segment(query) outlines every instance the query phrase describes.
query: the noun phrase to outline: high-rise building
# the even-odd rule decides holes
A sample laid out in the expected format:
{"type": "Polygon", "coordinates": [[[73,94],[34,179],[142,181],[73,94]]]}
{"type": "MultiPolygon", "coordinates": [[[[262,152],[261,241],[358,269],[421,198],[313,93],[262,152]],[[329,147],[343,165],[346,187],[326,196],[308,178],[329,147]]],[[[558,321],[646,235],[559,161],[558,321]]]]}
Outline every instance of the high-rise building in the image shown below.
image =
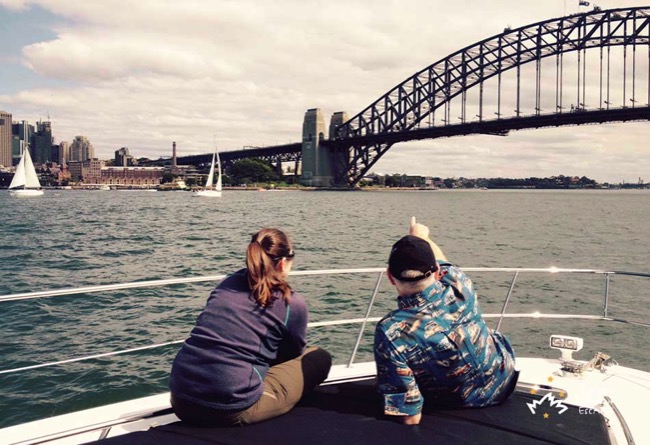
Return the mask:
{"type": "Polygon", "coordinates": [[[114,165],[117,167],[127,167],[135,165],[133,161],[133,156],[129,154],[129,150],[127,147],[123,147],[115,151],[114,165]]]}
{"type": "Polygon", "coordinates": [[[61,141],[59,144],[59,158],[57,162],[62,166],[66,164],[70,159],[70,144],[66,141],[61,141]]]}
{"type": "Polygon", "coordinates": [[[59,160],[61,156],[60,153],[60,145],[56,144],[54,144],[51,149],[52,161],[49,162],[59,164],[59,160]]]}
{"type": "Polygon", "coordinates": [[[34,133],[34,126],[25,121],[13,123],[12,127],[13,139],[13,151],[12,153],[14,166],[18,163],[23,151],[30,148],[34,133]]]}
{"type": "Polygon", "coordinates": [[[88,138],[84,136],[78,135],[74,139],[70,146],[70,161],[85,161],[94,158],[94,149],[93,145],[89,142],[88,138]]]}
{"type": "Polygon", "coordinates": [[[0,165],[8,167],[12,167],[12,150],[13,146],[12,129],[12,115],[9,113],[4,111],[0,111],[0,165]]]}
{"type": "Polygon", "coordinates": [[[50,161],[53,161],[52,156],[52,148],[53,142],[51,125],[51,121],[41,121],[36,124],[36,131],[33,137],[33,143],[30,151],[35,164],[44,164],[50,161]]]}

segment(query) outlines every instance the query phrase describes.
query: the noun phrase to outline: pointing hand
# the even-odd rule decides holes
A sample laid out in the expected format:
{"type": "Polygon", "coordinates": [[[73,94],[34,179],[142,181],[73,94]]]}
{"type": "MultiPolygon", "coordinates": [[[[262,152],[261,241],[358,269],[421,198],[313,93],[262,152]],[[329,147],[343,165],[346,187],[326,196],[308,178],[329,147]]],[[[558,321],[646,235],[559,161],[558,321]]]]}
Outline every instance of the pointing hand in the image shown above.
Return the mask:
{"type": "Polygon", "coordinates": [[[415,236],[425,239],[429,239],[429,234],[430,232],[428,227],[422,224],[416,223],[416,217],[412,215],[410,222],[409,230],[409,234],[415,236]]]}

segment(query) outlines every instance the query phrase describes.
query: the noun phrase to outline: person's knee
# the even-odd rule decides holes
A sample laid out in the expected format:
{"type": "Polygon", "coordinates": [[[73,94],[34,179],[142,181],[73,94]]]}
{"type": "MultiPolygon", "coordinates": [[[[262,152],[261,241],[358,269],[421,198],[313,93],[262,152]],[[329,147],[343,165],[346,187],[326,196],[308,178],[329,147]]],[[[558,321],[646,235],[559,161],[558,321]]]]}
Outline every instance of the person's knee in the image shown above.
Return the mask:
{"type": "Polygon", "coordinates": [[[332,364],[332,358],[329,352],[319,347],[312,348],[303,356],[302,361],[303,374],[305,377],[305,389],[308,390],[321,383],[327,378],[332,364]]]}
{"type": "Polygon", "coordinates": [[[320,368],[325,369],[329,372],[330,367],[331,369],[332,359],[331,354],[326,350],[319,347],[315,347],[315,349],[307,353],[309,359],[315,362],[320,368]]]}

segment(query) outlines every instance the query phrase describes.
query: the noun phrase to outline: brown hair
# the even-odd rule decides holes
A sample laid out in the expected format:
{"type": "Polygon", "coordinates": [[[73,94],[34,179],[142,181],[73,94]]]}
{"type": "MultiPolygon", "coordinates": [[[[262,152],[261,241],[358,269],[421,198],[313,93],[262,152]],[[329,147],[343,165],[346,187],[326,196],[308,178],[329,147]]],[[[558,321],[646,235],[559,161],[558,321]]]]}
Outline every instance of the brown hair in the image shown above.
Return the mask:
{"type": "Polygon", "coordinates": [[[272,228],[265,228],[257,232],[252,238],[246,253],[246,263],[248,271],[248,282],[253,296],[259,305],[264,307],[272,303],[273,292],[277,290],[281,292],[284,298],[288,303],[291,293],[291,288],[288,283],[276,268],[278,262],[285,258],[291,258],[293,254],[289,239],[282,231],[272,228]]]}

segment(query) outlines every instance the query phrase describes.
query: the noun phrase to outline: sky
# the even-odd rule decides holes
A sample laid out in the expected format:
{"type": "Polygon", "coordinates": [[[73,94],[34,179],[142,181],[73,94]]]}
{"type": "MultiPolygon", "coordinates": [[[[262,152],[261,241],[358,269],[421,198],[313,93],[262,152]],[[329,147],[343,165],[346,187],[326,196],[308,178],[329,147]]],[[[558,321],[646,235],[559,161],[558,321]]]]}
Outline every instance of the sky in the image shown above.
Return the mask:
{"type": "MultiPolygon", "coordinates": [[[[160,0],[110,0],[74,2],[67,0],[0,0],[0,110],[11,112],[14,120],[51,120],[55,142],[70,141],[78,134],[89,138],[99,159],[111,159],[118,148],[127,146],[134,157],[171,156],[172,141],[176,141],[179,155],[211,152],[215,139],[220,151],[300,142],[304,113],[311,108],[321,108],[327,123],[333,112],[344,111],[351,117],[419,70],[468,45],[502,32],[507,26],[514,28],[591,9],[578,6],[578,0],[459,0],[452,2],[445,0],[333,0],[316,2],[311,0],[186,0],[179,2],[160,0]]],[[[646,122],[593,125],[513,132],[507,137],[482,135],[399,143],[380,159],[371,171],[383,174],[401,173],[447,177],[542,177],[559,175],[586,176],[601,182],[650,182],[650,124],[646,122]]],[[[603,9],[648,5],[646,0],[601,0],[595,3],[603,9]]],[[[639,50],[638,72],[648,73],[648,49],[639,50]]],[[[637,95],[646,99],[648,82],[646,73],[637,95]]],[[[543,82],[554,83],[554,70],[545,70],[543,82]]],[[[467,103],[477,102],[471,95],[467,103]]]]}

